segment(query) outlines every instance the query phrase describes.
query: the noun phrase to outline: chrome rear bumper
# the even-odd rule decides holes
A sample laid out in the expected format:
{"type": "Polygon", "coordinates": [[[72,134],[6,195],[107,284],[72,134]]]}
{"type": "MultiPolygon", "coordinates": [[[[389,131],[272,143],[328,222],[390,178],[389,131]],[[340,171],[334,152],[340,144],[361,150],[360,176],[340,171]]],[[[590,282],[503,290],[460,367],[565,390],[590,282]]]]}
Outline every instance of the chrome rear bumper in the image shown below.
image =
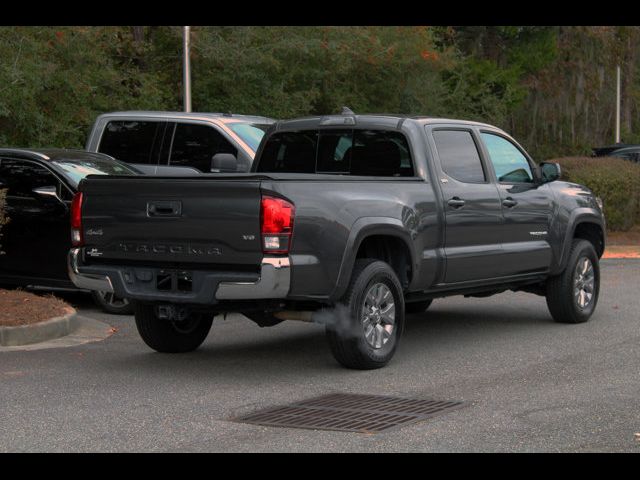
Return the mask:
{"type": "Polygon", "coordinates": [[[80,248],[74,248],[70,250],[68,257],[68,273],[71,280],[78,288],[87,290],[113,292],[114,290],[112,284],[108,276],[89,274],[83,274],[78,271],[78,260],[80,253],[80,248]]]}
{"type": "Polygon", "coordinates": [[[216,299],[232,300],[249,299],[259,299],[282,298],[286,297],[290,288],[290,262],[288,257],[264,257],[261,264],[261,269],[260,278],[255,282],[220,282],[215,295],[216,299]]]}
{"type": "Polygon", "coordinates": [[[288,257],[263,257],[259,275],[252,274],[252,281],[228,281],[237,276],[246,280],[247,276],[240,273],[195,272],[194,277],[199,274],[201,281],[193,282],[199,286],[190,294],[156,291],[155,286],[155,276],[151,275],[143,282],[138,281],[135,272],[128,277],[134,281],[125,281],[123,273],[131,268],[112,266],[83,266],[81,262],[81,248],[72,248],[68,256],[68,271],[70,279],[78,288],[90,290],[113,292],[120,296],[137,300],[156,301],[160,300],[198,304],[212,303],[212,297],[216,300],[255,300],[284,298],[289,294],[291,278],[291,265],[288,257]],[[94,270],[91,274],[86,270],[94,270]]]}

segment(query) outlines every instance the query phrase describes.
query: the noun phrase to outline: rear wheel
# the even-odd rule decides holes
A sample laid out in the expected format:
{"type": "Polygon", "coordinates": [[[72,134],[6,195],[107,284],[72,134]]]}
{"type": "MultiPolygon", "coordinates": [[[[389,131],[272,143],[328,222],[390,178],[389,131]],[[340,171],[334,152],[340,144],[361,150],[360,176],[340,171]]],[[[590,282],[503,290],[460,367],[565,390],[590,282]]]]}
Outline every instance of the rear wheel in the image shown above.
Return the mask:
{"type": "Polygon", "coordinates": [[[347,368],[360,369],[374,369],[383,367],[391,360],[397,347],[404,325],[404,299],[400,283],[395,273],[387,263],[371,259],[363,259],[356,262],[348,290],[335,311],[333,320],[326,325],[326,332],[331,351],[338,362],[347,368]]]}
{"type": "Polygon", "coordinates": [[[94,301],[101,309],[107,313],[122,315],[129,315],[133,314],[134,309],[129,299],[117,297],[113,292],[99,291],[92,291],[91,294],[94,301]]]}
{"type": "Polygon", "coordinates": [[[166,353],[180,353],[192,351],[198,348],[206,338],[212,325],[213,316],[200,313],[191,313],[179,321],[158,318],[154,306],[135,303],[135,320],[138,331],[144,342],[155,351],[166,353]]]}
{"type": "Polygon", "coordinates": [[[549,311],[556,322],[565,323],[579,323],[586,322],[594,312],[598,300],[600,275],[598,257],[592,244],[586,240],[574,239],[566,268],[560,275],[550,278],[547,282],[547,289],[546,298],[549,311]]]}

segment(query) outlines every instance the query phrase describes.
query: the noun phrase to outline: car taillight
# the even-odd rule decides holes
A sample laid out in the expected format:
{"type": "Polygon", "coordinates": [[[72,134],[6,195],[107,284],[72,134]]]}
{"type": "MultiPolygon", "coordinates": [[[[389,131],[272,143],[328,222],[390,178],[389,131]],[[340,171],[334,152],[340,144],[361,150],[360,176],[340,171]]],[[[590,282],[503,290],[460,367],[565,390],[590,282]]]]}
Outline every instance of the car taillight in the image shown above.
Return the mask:
{"type": "Polygon", "coordinates": [[[72,201],[70,214],[71,220],[71,241],[73,246],[80,246],[83,244],[82,223],[81,213],[83,196],[82,192],[77,192],[74,196],[72,201]]]}
{"type": "Polygon", "coordinates": [[[293,204],[280,198],[263,196],[261,203],[261,227],[263,252],[283,254],[289,253],[291,245],[295,208],[293,204]]]}

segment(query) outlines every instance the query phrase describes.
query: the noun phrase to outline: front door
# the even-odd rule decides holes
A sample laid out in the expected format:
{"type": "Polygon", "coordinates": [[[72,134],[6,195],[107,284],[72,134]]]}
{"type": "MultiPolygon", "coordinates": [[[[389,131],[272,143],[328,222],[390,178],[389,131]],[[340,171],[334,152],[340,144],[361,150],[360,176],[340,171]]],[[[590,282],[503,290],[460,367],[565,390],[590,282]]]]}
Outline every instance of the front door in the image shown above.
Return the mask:
{"type": "Polygon", "coordinates": [[[19,280],[23,283],[37,283],[35,279],[43,279],[69,281],[66,266],[66,256],[70,246],[69,207],[55,197],[37,194],[34,189],[45,187],[55,187],[59,196],[67,198],[70,194],[54,174],[42,165],[31,161],[2,158],[0,162],[0,181],[7,190],[5,211],[10,223],[3,226],[0,241],[0,276],[19,280]]]}
{"type": "Polygon", "coordinates": [[[553,195],[548,185],[536,182],[531,163],[521,149],[507,138],[495,132],[482,131],[480,135],[488,158],[492,166],[498,184],[504,219],[502,231],[502,240],[505,260],[500,263],[502,267],[502,275],[517,275],[545,271],[549,268],[552,257],[551,247],[548,242],[551,220],[553,216],[553,195]]]}
{"type": "Polygon", "coordinates": [[[446,267],[443,283],[449,284],[458,282],[488,279],[500,276],[499,258],[503,252],[501,242],[502,209],[497,187],[486,173],[486,167],[482,162],[478,147],[478,140],[471,129],[449,128],[433,128],[432,133],[438,159],[439,176],[436,180],[440,182],[445,212],[445,245],[446,267]]]}

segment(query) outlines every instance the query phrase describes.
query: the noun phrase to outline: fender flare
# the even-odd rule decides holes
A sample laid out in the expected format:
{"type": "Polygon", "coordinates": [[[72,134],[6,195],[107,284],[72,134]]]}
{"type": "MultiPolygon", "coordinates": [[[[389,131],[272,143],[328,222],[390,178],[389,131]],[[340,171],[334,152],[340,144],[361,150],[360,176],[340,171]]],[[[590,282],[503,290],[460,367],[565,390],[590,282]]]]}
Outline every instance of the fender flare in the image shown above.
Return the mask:
{"type": "Polygon", "coordinates": [[[594,224],[600,227],[603,233],[603,241],[606,242],[606,227],[601,213],[591,208],[582,207],[576,209],[571,212],[565,232],[563,243],[557,266],[550,274],[554,275],[558,274],[564,270],[566,266],[571,246],[577,226],[581,224],[588,223],[594,224]]]}
{"type": "Polygon", "coordinates": [[[416,272],[419,266],[416,262],[417,257],[414,250],[412,237],[410,233],[400,220],[392,217],[360,217],[353,224],[350,231],[343,254],[337,278],[336,285],[328,298],[332,302],[338,301],[346,291],[349,283],[356,259],[356,255],[360,246],[365,239],[374,235],[383,235],[397,238],[404,243],[408,250],[414,278],[416,277],[416,272]]]}

